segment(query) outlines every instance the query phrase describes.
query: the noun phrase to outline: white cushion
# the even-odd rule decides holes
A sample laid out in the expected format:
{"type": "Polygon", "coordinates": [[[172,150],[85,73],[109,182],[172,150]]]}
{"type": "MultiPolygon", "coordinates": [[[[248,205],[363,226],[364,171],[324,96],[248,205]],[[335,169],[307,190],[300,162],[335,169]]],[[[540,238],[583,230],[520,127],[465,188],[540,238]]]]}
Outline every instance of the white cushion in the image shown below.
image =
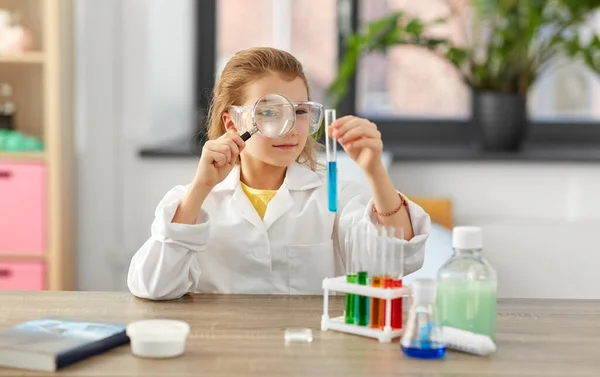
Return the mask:
{"type": "Polygon", "coordinates": [[[408,284],[416,278],[436,278],[438,270],[449,260],[453,253],[452,244],[452,231],[436,223],[431,223],[431,232],[426,244],[424,262],[422,268],[408,275],[403,278],[403,283],[408,284]]]}

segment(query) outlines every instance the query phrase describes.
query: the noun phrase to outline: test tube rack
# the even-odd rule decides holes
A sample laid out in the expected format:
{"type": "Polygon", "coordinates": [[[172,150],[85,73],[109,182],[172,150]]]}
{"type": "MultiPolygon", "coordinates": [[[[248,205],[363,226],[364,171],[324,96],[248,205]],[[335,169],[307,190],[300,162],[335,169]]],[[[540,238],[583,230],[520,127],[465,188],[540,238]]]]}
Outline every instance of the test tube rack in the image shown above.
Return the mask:
{"type": "Polygon", "coordinates": [[[346,275],[333,278],[326,278],[323,280],[322,287],[324,291],[323,298],[323,312],[321,320],[321,331],[333,330],[377,339],[383,343],[389,343],[394,339],[402,336],[404,329],[391,329],[391,300],[410,296],[411,291],[410,287],[392,288],[379,288],[351,283],[346,283],[346,275]],[[378,298],[386,300],[385,325],[383,329],[373,328],[345,323],[345,315],[329,318],[329,295],[331,291],[355,294],[358,295],[378,298]]]}

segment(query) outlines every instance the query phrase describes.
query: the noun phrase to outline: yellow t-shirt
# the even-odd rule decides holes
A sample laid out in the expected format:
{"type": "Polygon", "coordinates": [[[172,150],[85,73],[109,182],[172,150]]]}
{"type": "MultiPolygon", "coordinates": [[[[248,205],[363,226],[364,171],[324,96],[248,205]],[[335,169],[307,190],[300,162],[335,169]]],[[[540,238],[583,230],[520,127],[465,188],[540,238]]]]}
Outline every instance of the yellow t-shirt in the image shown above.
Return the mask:
{"type": "Polygon", "coordinates": [[[267,209],[269,203],[276,194],[277,190],[261,190],[252,188],[240,182],[243,190],[256,210],[259,215],[261,219],[263,219],[267,209]]]}

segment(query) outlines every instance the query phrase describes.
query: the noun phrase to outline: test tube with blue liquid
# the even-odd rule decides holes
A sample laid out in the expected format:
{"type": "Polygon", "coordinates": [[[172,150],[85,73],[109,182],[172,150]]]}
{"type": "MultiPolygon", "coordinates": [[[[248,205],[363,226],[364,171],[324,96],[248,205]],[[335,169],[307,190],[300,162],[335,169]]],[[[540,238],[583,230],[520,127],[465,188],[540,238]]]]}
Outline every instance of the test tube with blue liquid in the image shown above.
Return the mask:
{"type": "Polygon", "coordinates": [[[326,154],[327,162],[328,184],[328,207],[331,212],[337,212],[338,205],[337,190],[337,140],[330,135],[330,129],[336,118],[336,109],[325,109],[325,116],[326,138],[326,154]]]}

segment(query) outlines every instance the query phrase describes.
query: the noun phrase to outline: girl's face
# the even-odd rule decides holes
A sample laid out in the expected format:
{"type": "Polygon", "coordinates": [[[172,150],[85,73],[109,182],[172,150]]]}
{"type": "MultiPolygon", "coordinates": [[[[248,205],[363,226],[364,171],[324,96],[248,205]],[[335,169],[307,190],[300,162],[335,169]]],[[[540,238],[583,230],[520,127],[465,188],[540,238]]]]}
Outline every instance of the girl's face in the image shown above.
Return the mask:
{"type": "MultiPolygon", "coordinates": [[[[242,159],[252,158],[273,166],[286,167],[292,164],[299,157],[305,146],[308,136],[308,122],[303,114],[297,114],[296,126],[284,138],[272,139],[264,136],[257,131],[246,143],[246,147],[241,154],[242,159]]],[[[258,99],[267,94],[276,93],[284,95],[292,102],[308,101],[307,89],[302,79],[298,77],[291,81],[286,81],[278,75],[273,74],[253,82],[246,87],[245,94],[246,101],[242,105],[252,107],[258,99]]],[[[229,115],[223,116],[227,130],[236,129],[229,115]]]]}

